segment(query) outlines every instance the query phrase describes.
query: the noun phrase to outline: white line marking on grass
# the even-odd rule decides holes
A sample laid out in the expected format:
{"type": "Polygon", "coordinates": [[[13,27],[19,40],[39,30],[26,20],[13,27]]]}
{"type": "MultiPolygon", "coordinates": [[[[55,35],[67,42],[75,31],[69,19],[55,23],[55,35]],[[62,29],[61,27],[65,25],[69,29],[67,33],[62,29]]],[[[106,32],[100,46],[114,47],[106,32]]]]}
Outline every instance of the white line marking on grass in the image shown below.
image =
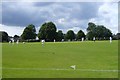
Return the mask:
{"type": "Polygon", "coordinates": [[[93,69],[74,69],[76,70],[70,69],[65,69],[53,68],[1,68],[4,70],[59,70],[57,71],[62,70],[60,71],[64,70],[62,71],[66,70],[71,71],[82,71],[95,72],[118,72],[120,70],[99,70],[95,69],[97,70],[93,69]]]}

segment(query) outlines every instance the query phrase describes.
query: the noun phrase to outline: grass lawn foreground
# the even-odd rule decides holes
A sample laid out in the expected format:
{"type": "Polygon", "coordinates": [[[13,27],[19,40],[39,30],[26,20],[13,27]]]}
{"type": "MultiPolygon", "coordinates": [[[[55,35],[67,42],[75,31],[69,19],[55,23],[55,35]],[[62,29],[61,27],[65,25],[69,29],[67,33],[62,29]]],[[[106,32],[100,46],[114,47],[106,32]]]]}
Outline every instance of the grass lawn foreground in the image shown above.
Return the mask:
{"type": "Polygon", "coordinates": [[[2,67],[2,74],[3,78],[118,78],[118,41],[113,41],[110,45],[110,42],[108,41],[95,41],[97,42],[89,41],[81,42],[77,41],[79,42],[46,42],[43,47],[41,44],[41,42],[33,43],[27,43],[25,44],[21,43],[17,44],[13,44],[3,43],[2,46],[2,56],[3,60],[2,67]],[[72,65],[76,65],[76,70],[74,70],[71,68],[69,67],[72,65]]]}

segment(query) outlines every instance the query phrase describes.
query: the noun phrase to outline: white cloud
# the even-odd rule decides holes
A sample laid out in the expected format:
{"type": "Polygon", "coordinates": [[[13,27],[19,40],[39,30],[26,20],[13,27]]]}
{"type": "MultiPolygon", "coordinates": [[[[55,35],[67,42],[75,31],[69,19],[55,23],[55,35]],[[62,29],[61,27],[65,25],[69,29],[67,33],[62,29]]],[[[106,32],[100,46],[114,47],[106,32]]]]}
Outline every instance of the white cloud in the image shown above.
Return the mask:
{"type": "Polygon", "coordinates": [[[56,25],[58,29],[59,30],[63,30],[64,33],[66,33],[69,29],[74,30],[75,33],[77,33],[77,31],[81,29],[82,30],[86,33],[86,31],[87,25],[89,21],[96,22],[94,23],[104,25],[108,28],[111,29],[113,33],[117,33],[118,28],[117,24],[118,12],[117,3],[108,3],[110,2],[102,3],[90,3],[92,2],[86,3],[46,3],[38,3],[36,4],[32,2],[25,2],[23,1],[23,2],[9,3],[9,2],[5,4],[3,9],[6,11],[4,15],[5,15],[5,17],[3,15],[3,21],[4,19],[5,18],[6,23],[9,23],[3,25],[3,29],[0,26],[0,29],[4,30],[8,32],[10,36],[11,34],[12,36],[16,34],[21,35],[22,31],[23,31],[23,27],[21,26],[27,26],[27,25],[32,23],[33,24],[36,26],[39,26],[39,27],[36,27],[38,33],[38,31],[41,24],[42,24],[47,21],[53,21],[56,25]],[[15,26],[12,25],[14,24],[15,26]],[[20,26],[22,27],[17,27],[20,26]]]}
{"type": "Polygon", "coordinates": [[[0,24],[0,31],[6,31],[7,32],[9,36],[19,35],[19,37],[22,33],[24,29],[24,27],[12,26],[8,26],[0,24]]]}
{"type": "Polygon", "coordinates": [[[1,0],[4,2],[118,2],[120,0],[1,0]]]}
{"type": "Polygon", "coordinates": [[[65,24],[66,21],[65,18],[60,18],[59,20],[58,18],[58,23],[61,24],[65,24]]]}
{"type": "Polygon", "coordinates": [[[90,19],[89,22],[93,22],[97,24],[98,25],[103,25],[108,28],[114,33],[116,33],[114,34],[118,33],[118,3],[105,3],[99,7],[98,14],[99,17],[93,18],[90,19]]]}

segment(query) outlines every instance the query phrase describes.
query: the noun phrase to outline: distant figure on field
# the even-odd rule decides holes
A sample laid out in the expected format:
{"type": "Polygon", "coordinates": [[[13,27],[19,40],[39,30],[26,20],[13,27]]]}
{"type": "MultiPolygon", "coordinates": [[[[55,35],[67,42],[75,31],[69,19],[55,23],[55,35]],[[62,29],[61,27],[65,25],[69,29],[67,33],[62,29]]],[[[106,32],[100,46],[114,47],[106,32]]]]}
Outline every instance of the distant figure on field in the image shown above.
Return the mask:
{"type": "Polygon", "coordinates": [[[84,37],[82,37],[82,43],[84,41],[84,37]]]}
{"type": "Polygon", "coordinates": [[[42,44],[43,47],[44,45],[45,40],[41,40],[42,44]]]}
{"type": "Polygon", "coordinates": [[[9,44],[11,44],[11,41],[9,41],[9,44]]]}
{"type": "Polygon", "coordinates": [[[17,43],[18,45],[19,41],[18,39],[16,43],[17,43]]]}
{"type": "Polygon", "coordinates": [[[110,43],[112,43],[112,37],[110,37],[110,43]]]}
{"type": "Polygon", "coordinates": [[[64,39],[62,39],[62,42],[64,42],[64,39]]]}
{"type": "Polygon", "coordinates": [[[67,40],[70,42],[70,39],[67,40]]]}
{"type": "Polygon", "coordinates": [[[93,41],[95,42],[95,37],[93,37],[93,41]]]}
{"type": "Polygon", "coordinates": [[[55,42],[56,42],[55,38],[54,41],[55,42]]]}
{"type": "Polygon", "coordinates": [[[22,43],[25,44],[25,42],[22,43]]]}

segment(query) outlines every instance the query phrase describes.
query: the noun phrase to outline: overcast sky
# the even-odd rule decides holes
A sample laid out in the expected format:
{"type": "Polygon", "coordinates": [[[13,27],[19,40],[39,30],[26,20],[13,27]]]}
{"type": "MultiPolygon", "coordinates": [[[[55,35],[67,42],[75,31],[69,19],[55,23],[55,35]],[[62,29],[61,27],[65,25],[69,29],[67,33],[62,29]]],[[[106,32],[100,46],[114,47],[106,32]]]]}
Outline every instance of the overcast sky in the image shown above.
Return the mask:
{"type": "Polygon", "coordinates": [[[10,36],[14,36],[15,34],[20,35],[21,35],[25,27],[30,24],[34,24],[36,26],[37,32],[42,24],[45,22],[50,21],[54,22],[58,30],[62,30],[65,34],[68,30],[74,30],[75,34],[76,32],[77,34],[78,30],[83,30],[86,34],[86,29],[88,26],[88,22],[93,22],[98,25],[103,25],[108,28],[114,33],[116,34],[118,31],[118,3],[116,2],[19,2],[15,1],[17,2],[2,2],[2,23],[0,23],[0,31],[6,31],[9,35],[10,36]]]}

